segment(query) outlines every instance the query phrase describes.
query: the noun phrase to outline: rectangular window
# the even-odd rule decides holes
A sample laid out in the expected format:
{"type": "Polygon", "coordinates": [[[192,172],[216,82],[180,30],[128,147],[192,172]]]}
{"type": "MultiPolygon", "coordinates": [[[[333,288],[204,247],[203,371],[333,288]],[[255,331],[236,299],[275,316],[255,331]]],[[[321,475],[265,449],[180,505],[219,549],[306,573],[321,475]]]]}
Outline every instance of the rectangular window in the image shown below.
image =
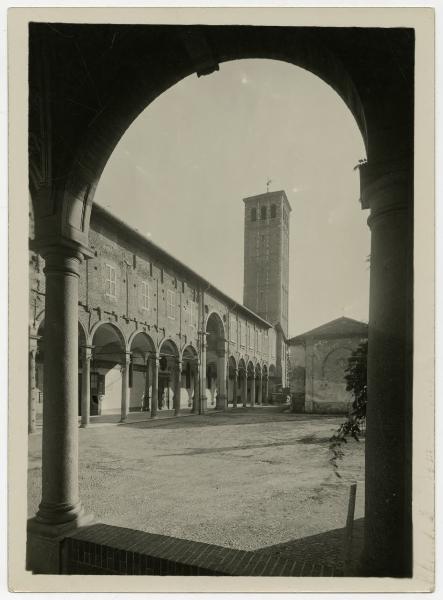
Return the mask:
{"type": "Polygon", "coordinates": [[[194,303],[191,300],[189,303],[189,325],[192,329],[196,327],[196,312],[194,303]]]}
{"type": "Polygon", "coordinates": [[[257,217],[257,210],[256,208],[252,208],[251,211],[251,221],[256,221],[257,217]]]}
{"type": "Polygon", "coordinates": [[[230,321],[230,341],[236,343],[237,341],[237,325],[235,316],[231,316],[230,321]]]}
{"type": "Polygon", "coordinates": [[[116,298],[116,271],[114,267],[110,265],[106,264],[106,276],[105,283],[106,295],[113,298],[116,298]]]}
{"type": "Polygon", "coordinates": [[[266,206],[262,206],[261,209],[261,219],[264,220],[267,218],[267,208],[266,206]]]}
{"type": "Polygon", "coordinates": [[[141,287],[142,295],[142,309],[150,311],[150,303],[151,299],[150,294],[150,286],[148,282],[142,282],[142,289],[141,287]]]}
{"type": "Polygon", "coordinates": [[[246,347],[246,324],[242,322],[240,322],[240,326],[241,340],[241,345],[245,347],[246,347]]]}
{"type": "Polygon", "coordinates": [[[276,216],[276,206],[277,205],[273,204],[271,206],[271,213],[270,217],[272,218],[275,218],[276,216]]]}
{"type": "Polygon", "coordinates": [[[248,326],[248,344],[250,349],[253,349],[253,331],[251,326],[248,326]]]}
{"type": "Polygon", "coordinates": [[[175,292],[172,290],[167,290],[167,314],[168,318],[175,319],[175,292]]]}

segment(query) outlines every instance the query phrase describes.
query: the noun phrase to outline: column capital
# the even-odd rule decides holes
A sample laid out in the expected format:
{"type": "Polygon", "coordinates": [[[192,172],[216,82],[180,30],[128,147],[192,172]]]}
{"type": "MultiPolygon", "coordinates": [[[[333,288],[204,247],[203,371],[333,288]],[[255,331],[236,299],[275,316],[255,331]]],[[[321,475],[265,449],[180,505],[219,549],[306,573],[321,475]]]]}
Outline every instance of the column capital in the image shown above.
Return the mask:
{"type": "Polygon", "coordinates": [[[45,235],[31,241],[30,248],[41,255],[46,261],[48,256],[55,255],[62,255],[76,257],[80,260],[91,258],[94,256],[94,252],[87,246],[83,245],[83,244],[58,235],[50,236],[45,235]]]}
{"type": "Polygon", "coordinates": [[[79,349],[81,352],[82,358],[89,360],[92,358],[93,346],[87,345],[83,345],[79,347],[79,349]]]}
{"type": "Polygon", "coordinates": [[[363,209],[370,208],[372,212],[389,212],[404,209],[412,204],[413,186],[413,164],[412,159],[407,158],[384,161],[371,161],[360,166],[359,170],[360,174],[360,201],[363,209]]]}
{"type": "Polygon", "coordinates": [[[130,351],[126,351],[122,353],[123,359],[123,360],[127,366],[131,361],[132,355],[130,351]]]}

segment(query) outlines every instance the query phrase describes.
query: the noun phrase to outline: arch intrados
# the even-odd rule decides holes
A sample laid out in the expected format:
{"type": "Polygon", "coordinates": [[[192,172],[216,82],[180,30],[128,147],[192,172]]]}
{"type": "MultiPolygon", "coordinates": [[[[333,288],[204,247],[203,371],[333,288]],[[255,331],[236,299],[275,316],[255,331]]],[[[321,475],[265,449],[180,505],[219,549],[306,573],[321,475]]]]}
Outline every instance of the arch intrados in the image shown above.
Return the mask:
{"type": "Polygon", "coordinates": [[[235,357],[231,355],[229,358],[228,363],[229,366],[233,368],[237,368],[237,363],[235,357]]]}
{"type": "Polygon", "coordinates": [[[168,355],[174,356],[178,358],[180,354],[178,348],[176,344],[172,339],[168,338],[165,338],[161,343],[159,349],[159,354],[168,355]],[[167,352],[168,346],[170,347],[172,351],[171,352],[167,352]]]}
{"type": "Polygon", "coordinates": [[[90,335],[90,345],[94,346],[94,339],[96,335],[97,335],[101,328],[105,328],[113,332],[115,336],[121,345],[124,351],[127,347],[126,340],[124,334],[117,324],[110,321],[100,321],[95,324],[91,330],[90,335]]]}
{"type": "Polygon", "coordinates": [[[134,331],[131,335],[128,341],[128,347],[129,351],[133,351],[139,349],[138,347],[134,347],[134,343],[137,338],[143,339],[145,342],[145,347],[146,347],[145,351],[155,352],[155,345],[153,339],[144,331],[134,331]]]}
{"type": "MultiPolygon", "coordinates": [[[[351,76],[344,68],[340,60],[320,44],[317,38],[302,28],[283,33],[277,37],[268,38],[270,28],[256,27],[254,37],[246,43],[240,31],[237,45],[236,39],[228,36],[228,40],[217,38],[217,42],[221,47],[216,49],[219,63],[230,62],[237,60],[258,59],[280,61],[303,69],[318,77],[338,94],[351,112],[361,133],[367,150],[368,138],[364,108],[351,76]],[[247,47],[248,42],[252,48],[247,47]]],[[[136,119],[149,105],[177,83],[196,72],[190,65],[177,67],[172,73],[163,74],[163,81],[158,74],[154,89],[149,89],[149,94],[143,85],[134,85],[133,89],[140,89],[139,93],[131,96],[132,105],[128,105],[129,100],[126,94],[119,97],[113,111],[109,109],[108,114],[119,114],[119,127],[111,126],[106,120],[106,113],[100,116],[85,136],[77,153],[73,172],[70,178],[70,184],[81,188],[72,191],[80,193],[86,186],[89,191],[87,204],[91,206],[98,181],[111,155],[122,136],[136,119]],[[81,166],[85,164],[90,165],[87,171],[81,166]],[[93,156],[90,152],[91,147],[96,148],[93,156]],[[76,176],[75,169],[82,170],[76,176]],[[107,135],[101,135],[105,130],[107,135]]],[[[139,84],[146,75],[140,62],[140,71],[134,71],[134,83],[139,84]]],[[[84,231],[88,232],[90,211],[87,211],[87,221],[84,225],[84,231]]],[[[212,33],[209,27],[202,37],[211,37],[212,33]]],[[[69,213],[75,210],[73,206],[66,209],[69,213]]]]}
{"type": "Polygon", "coordinates": [[[215,323],[218,330],[217,334],[220,336],[224,337],[225,333],[225,330],[223,320],[220,314],[216,311],[212,311],[208,316],[206,320],[205,329],[206,333],[212,333],[208,330],[208,326],[210,322],[210,321],[215,323]]]}
{"type": "Polygon", "coordinates": [[[198,358],[198,354],[197,351],[192,344],[188,344],[183,350],[182,355],[182,359],[185,360],[194,360],[198,358]]]}

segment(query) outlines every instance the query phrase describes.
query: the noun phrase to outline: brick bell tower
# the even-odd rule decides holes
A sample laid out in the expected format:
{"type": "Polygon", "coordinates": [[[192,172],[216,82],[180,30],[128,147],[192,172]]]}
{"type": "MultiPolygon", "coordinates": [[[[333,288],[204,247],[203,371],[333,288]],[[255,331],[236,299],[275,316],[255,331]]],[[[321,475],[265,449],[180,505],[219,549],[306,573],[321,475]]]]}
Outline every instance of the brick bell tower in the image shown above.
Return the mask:
{"type": "Polygon", "coordinates": [[[285,192],[280,190],[249,197],[243,199],[245,206],[244,247],[244,305],[274,325],[279,322],[286,338],[288,334],[288,299],[289,277],[289,216],[291,208],[285,192]]]}

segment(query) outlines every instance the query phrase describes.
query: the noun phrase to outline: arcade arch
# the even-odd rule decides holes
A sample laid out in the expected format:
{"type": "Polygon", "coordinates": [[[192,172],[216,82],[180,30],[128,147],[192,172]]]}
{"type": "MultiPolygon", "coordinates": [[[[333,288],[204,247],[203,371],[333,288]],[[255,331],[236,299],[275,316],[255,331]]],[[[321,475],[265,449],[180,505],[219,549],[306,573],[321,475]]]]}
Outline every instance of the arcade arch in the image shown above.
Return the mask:
{"type": "Polygon", "coordinates": [[[205,394],[207,407],[221,409],[226,408],[226,344],[225,331],[222,319],[218,313],[212,312],[208,317],[206,324],[206,386],[205,394]]]}

